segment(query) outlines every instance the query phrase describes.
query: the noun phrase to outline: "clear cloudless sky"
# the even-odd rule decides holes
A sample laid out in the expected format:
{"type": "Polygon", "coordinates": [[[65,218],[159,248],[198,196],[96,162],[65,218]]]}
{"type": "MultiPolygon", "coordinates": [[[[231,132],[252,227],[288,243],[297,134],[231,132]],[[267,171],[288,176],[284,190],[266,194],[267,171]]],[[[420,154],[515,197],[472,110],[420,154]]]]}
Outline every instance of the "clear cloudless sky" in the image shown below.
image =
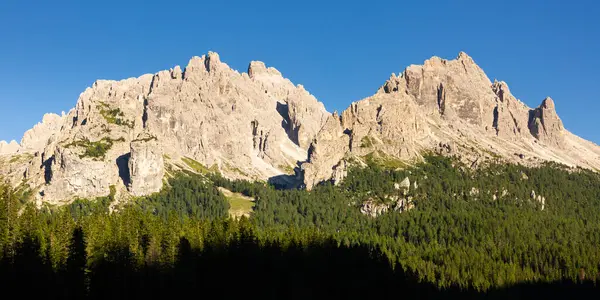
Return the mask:
{"type": "Polygon", "coordinates": [[[60,1],[0,0],[0,140],[20,139],[25,131],[41,120],[44,113],[67,111],[73,107],[80,93],[97,79],[123,79],[187,64],[190,57],[216,51],[234,69],[245,71],[250,60],[261,60],[275,67],[294,82],[302,84],[332,111],[345,109],[350,103],[373,94],[393,72],[397,74],[410,64],[420,64],[433,55],[451,59],[464,50],[484,69],[490,78],[507,81],[514,95],[533,108],[547,96],[552,97],[568,130],[600,144],[600,1],[589,0],[487,1],[347,1],[125,1],[60,1]]]}

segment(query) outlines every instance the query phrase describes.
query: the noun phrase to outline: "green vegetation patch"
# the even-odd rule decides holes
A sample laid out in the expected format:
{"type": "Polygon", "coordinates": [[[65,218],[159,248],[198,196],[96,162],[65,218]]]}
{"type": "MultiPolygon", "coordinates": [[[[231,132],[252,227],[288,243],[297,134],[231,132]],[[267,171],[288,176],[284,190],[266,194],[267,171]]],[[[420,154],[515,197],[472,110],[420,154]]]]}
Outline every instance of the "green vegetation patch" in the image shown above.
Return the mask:
{"type": "Polygon", "coordinates": [[[284,171],[285,173],[290,174],[294,174],[295,172],[293,167],[289,165],[281,165],[280,164],[279,169],[284,171]]]}
{"type": "Polygon", "coordinates": [[[492,158],[496,159],[500,159],[503,157],[498,154],[490,150],[486,149],[482,149],[483,152],[491,156],[492,158]]]}
{"type": "Polygon", "coordinates": [[[109,124],[113,124],[121,126],[125,126],[131,128],[135,127],[133,122],[124,118],[124,113],[118,108],[111,108],[108,104],[104,102],[99,102],[101,103],[97,106],[100,112],[103,117],[109,124]]]}
{"type": "Polygon", "coordinates": [[[225,163],[226,168],[231,171],[235,172],[245,177],[249,177],[251,176],[247,173],[236,167],[229,164],[230,163],[225,163]]]}
{"type": "Polygon", "coordinates": [[[377,151],[372,152],[363,157],[368,166],[377,166],[386,169],[390,169],[405,168],[409,166],[406,162],[403,161],[389,155],[381,151],[377,150],[377,151]]]}
{"type": "Polygon", "coordinates": [[[368,136],[364,136],[361,140],[361,144],[360,147],[363,148],[369,148],[373,146],[375,142],[373,138],[368,136]]]}
{"type": "Polygon", "coordinates": [[[198,173],[203,174],[208,174],[218,172],[218,169],[216,165],[213,165],[213,166],[209,168],[205,166],[201,163],[191,158],[187,157],[182,157],[182,161],[191,168],[198,173]]]}
{"type": "Polygon", "coordinates": [[[230,206],[229,211],[229,215],[235,218],[245,216],[250,216],[255,206],[254,199],[250,197],[245,196],[240,193],[234,193],[224,188],[219,188],[219,190],[226,198],[230,206]]]}
{"type": "Polygon", "coordinates": [[[99,160],[104,159],[107,152],[111,149],[115,142],[125,142],[125,139],[122,137],[116,140],[105,137],[98,141],[92,142],[88,139],[81,140],[72,142],[64,146],[67,148],[76,147],[83,148],[84,152],[78,156],[81,158],[92,158],[95,160],[99,160]]]}
{"type": "Polygon", "coordinates": [[[10,160],[8,162],[9,164],[31,160],[33,157],[33,155],[29,153],[24,153],[26,154],[20,154],[12,156],[10,160]]]}
{"type": "Polygon", "coordinates": [[[147,137],[133,140],[133,142],[148,142],[153,140],[157,140],[157,137],[155,136],[149,136],[147,137]]]}

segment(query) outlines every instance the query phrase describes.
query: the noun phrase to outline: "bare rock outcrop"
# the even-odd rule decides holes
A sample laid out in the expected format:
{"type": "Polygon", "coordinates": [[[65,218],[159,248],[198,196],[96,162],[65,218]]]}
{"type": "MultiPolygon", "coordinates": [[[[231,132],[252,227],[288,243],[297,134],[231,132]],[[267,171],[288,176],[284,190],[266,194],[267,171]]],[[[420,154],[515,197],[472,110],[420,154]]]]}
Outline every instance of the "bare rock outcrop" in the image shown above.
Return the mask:
{"type": "Polygon", "coordinates": [[[324,107],[302,88],[294,85],[273,68],[266,68],[264,63],[252,62],[248,70],[249,74],[236,72],[220,61],[219,55],[210,52],[207,56],[192,58],[181,77],[178,71],[159,72],[152,81],[151,92],[146,98],[145,115],[147,119],[144,123],[147,129],[158,137],[165,146],[165,152],[190,157],[208,166],[216,165],[226,175],[237,178],[258,179],[266,179],[284,174],[284,170],[295,167],[298,161],[304,161],[307,157],[307,148],[300,147],[297,140],[291,138],[290,130],[295,130],[305,137],[314,137],[325,115],[324,107]],[[311,107],[310,111],[320,112],[310,115],[303,115],[293,119],[296,127],[291,126],[289,107],[297,107],[287,102],[306,102],[301,105],[311,107]]]}
{"type": "Polygon", "coordinates": [[[491,113],[495,96],[489,88],[491,83],[481,68],[466,53],[461,52],[456,60],[447,60],[434,56],[422,65],[410,65],[399,77],[393,76],[380,88],[379,93],[408,94],[419,107],[423,114],[427,116],[442,116],[452,119],[458,118],[472,124],[483,126],[491,123],[491,113]]]}
{"type": "Polygon", "coordinates": [[[424,128],[423,118],[418,118],[417,107],[406,94],[400,94],[400,100],[388,94],[380,94],[353,104],[339,116],[335,114],[329,117],[325,124],[318,134],[311,148],[309,160],[303,166],[305,177],[305,183],[308,189],[324,179],[329,179],[334,168],[343,157],[351,156],[360,157],[378,151],[399,158],[408,160],[418,156],[421,148],[416,142],[415,138],[421,133],[424,128]]]}
{"type": "Polygon", "coordinates": [[[31,129],[25,132],[23,137],[21,141],[21,147],[26,151],[39,151],[43,150],[46,145],[49,138],[53,135],[59,132],[59,131],[65,122],[66,116],[64,113],[62,115],[52,114],[45,114],[43,117],[41,122],[37,124],[31,129]]]}
{"type": "Polygon", "coordinates": [[[401,212],[409,211],[415,207],[412,196],[408,196],[406,197],[401,197],[395,202],[393,207],[394,211],[401,212]]]}
{"type": "Polygon", "coordinates": [[[545,209],[546,202],[546,198],[543,196],[538,194],[537,197],[535,191],[536,190],[532,190],[530,194],[531,200],[534,201],[538,202],[540,206],[540,209],[543,210],[545,209]]]}
{"type": "Polygon", "coordinates": [[[297,145],[303,148],[308,149],[317,132],[321,129],[325,122],[328,114],[323,105],[315,98],[306,91],[303,86],[299,85],[298,84],[297,89],[288,94],[286,99],[287,105],[287,121],[289,124],[287,130],[290,137],[297,145]]]}
{"type": "Polygon", "coordinates": [[[555,110],[554,101],[548,96],[540,105],[540,106],[530,111],[529,129],[532,135],[537,139],[552,146],[560,148],[564,148],[564,127],[555,110]]]}
{"type": "Polygon", "coordinates": [[[309,157],[307,163],[302,164],[302,169],[306,186],[309,189],[324,179],[331,179],[336,169],[346,154],[350,150],[351,138],[351,133],[343,130],[340,116],[335,112],[327,118],[325,124],[318,134],[318,136],[312,144],[308,152],[309,157]]]}
{"type": "Polygon", "coordinates": [[[289,80],[282,77],[280,72],[276,69],[271,67],[267,68],[263,62],[252,61],[248,68],[248,74],[252,81],[259,84],[265,90],[265,94],[271,94],[281,101],[277,105],[277,112],[284,118],[283,125],[290,139],[301,148],[307,149],[315,136],[324,124],[328,115],[329,115],[322,103],[304,89],[302,85],[294,86],[289,80]]]}
{"type": "Polygon", "coordinates": [[[14,154],[18,152],[21,148],[19,144],[15,141],[14,140],[10,142],[2,141],[0,141],[0,155],[5,154],[14,154]]]}
{"type": "Polygon", "coordinates": [[[370,197],[362,202],[360,206],[360,212],[365,215],[375,218],[392,210],[398,212],[404,212],[413,209],[415,206],[412,196],[407,195],[410,189],[410,179],[407,177],[399,183],[394,183],[394,188],[397,190],[401,190],[402,194],[400,195],[386,195],[380,198],[376,197],[370,197]]]}
{"type": "Polygon", "coordinates": [[[372,153],[382,153],[393,158],[406,161],[419,159],[423,150],[432,150],[440,154],[456,156],[475,168],[488,160],[502,160],[509,163],[534,164],[544,161],[555,161],[568,165],[600,169],[600,147],[566,131],[556,113],[552,99],[548,98],[537,108],[532,109],[513,96],[505,82],[496,81],[492,83],[480,67],[466,53],[461,52],[455,60],[449,60],[433,57],[420,66],[411,65],[399,76],[392,74],[375,95],[351,104],[339,117],[339,126],[324,126],[318,134],[311,148],[309,160],[302,166],[305,173],[305,183],[308,189],[321,181],[330,180],[334,174],[334,168],[343,157],[363,158],[372,153]]]}
{"type": "Polygon", "coordinates": [[[23,164],[23,172],[9,172],[16,182],[26,176],[28,183],[38,191],[40,200],[55,203],[79,197],[93,198],[108,195],[113,185],[119,195],[129,193],[136,196],[147,195],[161,189],[164,169],[163,153],[173,158],[172,162],[182,164],[181,157],[190,158],[208,167],[215,167],[227,177],[266,180],[286,174],[308,158],[308,147],[329,115],[323,105],[301,86],[295,85],[274,68],[269,68],[260,62],[251,62],[247,73],[239,73],[223,63],[217,53],[210,52],[202,57],[192,57],[185,69],[178,66],[171,69],[119,81],[99,80],[81,94],[74,109],[62,116],[46,115],[41,123],[25,134],[22,144],[32,158],[23,164]],[[145,133],[157,139],[153,140],[144,139],[145,133]]]}
{"type": "Polygon", "coordinates": [[[73,149],[61,147],[57,149],[53,162],[51,184],[44,186],[40,193],[43,201],[60,204],[69,202],[73,196],[84,198],[89,198],[109,195],[112,181],[111,170],[110,165],[102,161],[81,158],[73,149]]]}
{"type": "Polygon", "coordinates": [[[362,214],[370,216],[374,218],[379,216],[385,213],[390,209],[390,205],[377,201],[373,199],[368,199],[368,200],[364,202],[360,208],[360,210],[362,214]]]}
{"type": "Polygon", "coordinates": [[[260,62],[251,62],[246,73],[235,71],[222,61],[217,53],[211,52],[204,56],[191,58],[187,65],[120,81],[98,80],[81,94],[73,110],[61,116],[49,114],[23,137],[21,144],[0,142],[0,174],[14,184],[25,182],[38,193],[40,202],[65,203],[74,198],[107,196],[114,189],[117,195],[146,195],[160,190],[165,163],[182,164],[190,158],[208,167],[216,168],[227,177],[260,180],[283,178],[285,182],[302,179],[308,190],[320,182],[328,180],[339,183],[352,163],[364,164],[373,155],[403,161],[421,160],[424,151],[432,150],[442,154],[455,156],[475,167],[490,159],[527,165],[550,161],[600,170],[600,147],[567,131],[556,113],[553,100],[548,98],[533,110],[512,95],[506,82],[491,81],[473,59],[463,52],[451,61],[434,56],[420,65],[409,66],[397,77],[394,73],[373,96],[353,103],[342,113],[328,113],[320,102],[300,85],[295,85],[277,70],[260,62]],[[163,155],[173,158],[164,162],[163,155]]]}
{"type": "Polygon", "coordinates": [[[131,150],[128,165],[129,178],[130,182],[128,187],[131,194],[135,196],[141,196],[161,191],[163,184],[163,178],[165,173],[162,147],[155,137],[149,134],[141,134],[135,140],[131,142],[131,150]]]}
{"type": "Polygon", "coordinates": [[[492,89],[496,96],[496,104],[493,111],[493,117],[492,128],[496,131],[496,135],[502,138],[510,140],[517,140],[521,139],[527,135],[528,119],[528,113],[529,109],[525,104],[514,97],[511,93],[507,84],[502,81],[495,81],[492,86],[492,89]]]}

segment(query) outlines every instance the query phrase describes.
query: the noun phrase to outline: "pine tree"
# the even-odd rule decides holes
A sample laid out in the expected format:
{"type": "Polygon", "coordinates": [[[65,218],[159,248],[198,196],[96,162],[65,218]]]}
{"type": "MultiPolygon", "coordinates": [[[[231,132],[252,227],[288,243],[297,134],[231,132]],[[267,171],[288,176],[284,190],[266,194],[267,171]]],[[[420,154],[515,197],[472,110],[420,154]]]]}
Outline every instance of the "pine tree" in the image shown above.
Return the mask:
{"type": "Polygon", "coordinates": [[[67,299],[82,299],[86,296],[87,290],[86,276],[87,266],[87,256],[85,239],[83,229],[80,227],[76,227],[73,231],[72,237],[68,248],[69,250],[69,255],[66,262],[66,275],[65,273],[66,284],[65,295],[67,299]]]}

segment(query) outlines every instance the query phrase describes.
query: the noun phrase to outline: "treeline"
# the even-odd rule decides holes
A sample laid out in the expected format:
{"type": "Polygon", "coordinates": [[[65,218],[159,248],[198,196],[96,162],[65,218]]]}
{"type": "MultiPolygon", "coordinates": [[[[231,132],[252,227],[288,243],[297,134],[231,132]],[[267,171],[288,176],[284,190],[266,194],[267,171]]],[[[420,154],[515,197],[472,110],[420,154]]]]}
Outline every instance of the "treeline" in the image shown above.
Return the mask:
{"type": "Polygon", "coordinates": [[[91,201],[79,200],[66,207],[37,209],[23,201],[29,195],[0,184],[0,281],[5,291],[13,290],[22,295],[40,295],[46,298],[113,298],[172,297],[186,294],[224,298],[256,296],[272,298],[370,298],[378,296],[464,298],[495,297],[572,297],[597,292],[596,284],[600,282],[600,180],[597,174],[583,170],[569,170],[553,165],[532,168],[510,165],[494,165],[474,171],[449,158],[429,156],[424,163],[400,170],[390,170],[374,165],[350,170],[347,179],[338,187],[325,182],[309,192],[301,190],[278,190],[264,183],[228,180],[218,175],[181,174],[170,179],[164,191],[132,202],[112,213],[108,209],[112,197],[91,201]],[[227,216],[228,205],[218,186],[256,198],[256,207],[250,219],[231,220],[227,216]],[[384,203],[395,197],[411,197],[415,208],[401,213],[391,210],[376,218],[361,214],[360,205],[369,198],[384,203]],[[532,190],[546,198],[545,209],[530,195],[532,190]],[[412,186],[406,191],[394,185],[409,177],[412,186]]]}
{"type": "Polygon", "coordinates": [[[278,191],[257,183],[214,181],[228,188],[255,197],[257,201],[252,220],[260,230],[283,231],[291,227],[310,228],[338,237],[345,245],[361,244],[376,245],[394,265],[414,274],[423,282],[429,282],[440,288],[457,287],[481,290],[527,282],[550,282],[564,280],[581,280],[600,281],[600,177],[595,173],[583,169],[570,170],[550,164],[536,168],[499,164],[473,170],[450,158],[428,155],[425,162],[402,170],[391,170],[372,165],[367,168],[353,168],[342,184],[336,187],[326,183],[309,192],[298,190],[278,191]],[[359,208],[366,199],[376,198],[384,202],[392,196],[413,198],[415,209],[402,213],[390,212],[374,218],[361,214],[359,208]],[[412,183],[408,193],[394,186],[408,177],[412,183]],[[536,199],[531,198],[532,191],[546,198],[544,210],[536,199]]]}
{"type": "Polygon", "coordinates": [[[207,297],[228,298],[251,297],[286,299],[327,298],[359,299],[384,297],[411,298],[469,299],[490,298],[497,299],[543,297],[548,298],[596,295],[596,290],[592,282],[581,283],[569,281],[515,285],[508,288],[495,288],[482,293],[472,289],[462,289],[456,286],[440,289],[432,284],[420,281],[416,275],[391,266],[388,256],[372,245],[345,245],[342,240],[315,230],[293,228],[278,233],[260,234],[254,225],[245,218],[240,220],[222,219],[212,221],[174,217],[165,219],[130,206],[117,214],[88,216],[74,223],[67,209],[62,209],[49,216],[37,213],[34,209],[26,208],[9,234],[16,239],[3,244],[3,256],[0,262],[0,279],[3,295],[17,294],[24,298],[41,297],[45,299],[125,299],[191,297],[207,297]]]}

